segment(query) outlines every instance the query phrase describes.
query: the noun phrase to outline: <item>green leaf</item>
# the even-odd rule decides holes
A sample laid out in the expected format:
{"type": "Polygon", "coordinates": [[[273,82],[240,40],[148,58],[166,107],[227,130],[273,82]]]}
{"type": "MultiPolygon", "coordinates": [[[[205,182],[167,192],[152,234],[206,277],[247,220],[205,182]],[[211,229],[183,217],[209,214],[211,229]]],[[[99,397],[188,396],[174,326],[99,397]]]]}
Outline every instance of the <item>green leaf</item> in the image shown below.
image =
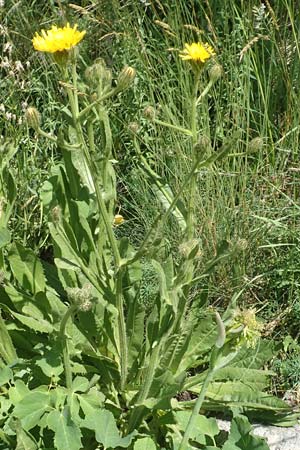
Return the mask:
{"type": "Polygon", "coordinates": [[[230,433],[227,442],[223,445],[223,450],[270,450],[267,444],[261,437],[252,436],[251,431],[251,426],[247,418],[241,415],[238,415],[233,418],[231,425],[230,433]]]}
{"type": "Polygon", "coordinates": [[[62,412],[56,411],[50,412],[47,418],[47,424],[50,429],[55,433],[54,439],[54,443],[57,450],[80,450],[82,447],[81,439],[82,435],[80,430],[78,426],[73,422],[69,416],[68,410],[65,406],[65,408],[62,412]]]}
{"type": "Polygon", "coordinates": [[[11,369],[7,366],[2,369],[0,369],[0,386],[2,386],[8,383],[13,377],[13,373],[11,369]]]}
{"type": "Polygon", "coordinates": [[[12,271],[15,277],[23,289],[27,290],[34,294],[41,291],[45,291],[46,283],[42,265],[40,261],[36,255],[30,250],[17,243],[12,245],[9,251],[8,256],[9,263],[12,271]]]}
{"type": "Polygon", "coordinates": [[[53,331],[53,326],[47,321],[43,319],[41,319],[37,320],[31,317],[20,314],[13,311],[10,311],[11,314],[24,325],[33,330],[38,332],[45,333],[52,333],[53,331]]]}
{"type": "Polygon", "coordinates": [[[9,387],[9,398],[13,405],[15,406],[30,392],[28,388],[22,380],[15,380],[14,386],[9,387]]]}
{"type": "Polygon", "coordinates": [[[87,378],[78,376],[74,379],[72,386],[73,393],[74,392],[85,392],[88,390],[89,382],[87,378]]]}
{"type": "Polygon", "coordinates": [[[15,450],[37,450],[38,448],[37,444],[34,439],[29,433],[22,429],[21,422],[18,420],[16,420],[14,426],[16,430],[17,440],[17,445],[15,450]]]}
{"type": "Polygon", "coordinates": [[[156,450],[157,448],[155,444],[151,438],[147,437],[146,438],[138,439],[134,445],[134,450],[156,450]]]}
{"type": "Polygon", "coordinates": [[[130,444],[133,438],[137,433],[136,431],[131,433],[124,438],[120,437],[113,414],[109,411],[105,410],[99,410],[101,411],[96,411],[88,415],[82,423],[82,426],[89,429],[94,430],[96,435],[96,440],[106,448],[114,448],[118,447],[127,448],[130,444]]]}
{"type": "MultiPolygon", "coordinates": [[[[200,443],[205,445],[205,438],[201,439],[201,435],[205,435],[209,436],[213,438],[219,434],[219,429],[215,418],[208,418],[202,415],[198,415],[196,418],[195,425],[191,432],[190,437],[200,443]]],[[[177,421],[179,426],[180,430],[183,431],[187,428],[188,423],[191,416],[191,411],[178,411],[175,415],[177,421]]]]}
{"type": "Polygon", "coordinates": [[[16,406],[13,413],[15,416],[21,420],[22,426],[25,430],[29,430],[35,427],[39,422],[44,413],[46,412],[49,407],[49,401],[50,397],[48,392],[31,391],[29,394],[25,395],[21,401],[16,406]]]}
{"type": "Polygon", "coordinates": [[[9,231],[5,228],[1,227],[0,230],[0,249],[4,247],[8,244],[10,243],[11,239],[11,235],[9,231]]]}
{"type": "Polygon", "coordinates": [[[54,377],[58,379],[58,377],[63,371],[63,365],[61,359],[61,345],[57,344],[41,349],[42,355],[35,360],[36,365],[40,367],[42,371],[47,377],[52,378],[54,377]]]}

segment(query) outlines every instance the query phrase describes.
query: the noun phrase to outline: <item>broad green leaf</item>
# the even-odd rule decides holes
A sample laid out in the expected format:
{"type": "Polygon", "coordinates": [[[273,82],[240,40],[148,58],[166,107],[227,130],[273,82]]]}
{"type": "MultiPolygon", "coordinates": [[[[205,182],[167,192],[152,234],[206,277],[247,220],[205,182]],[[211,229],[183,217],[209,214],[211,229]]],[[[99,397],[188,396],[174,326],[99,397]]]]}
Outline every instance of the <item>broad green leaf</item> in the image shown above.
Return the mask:
{"type": "Polygon", "coordinates": [[[36,358],[35,363],[38,367],[39,366],[45,375],[50,378],[54,378],[54,377],[58,380],[59,375],[63,372],[63,365],[61,359],[61,349],[59,344],[48,346],[48,348],[44,347],[40,350],[42,354],[41,356],[36,358]]]}
{"type": "Polygon", "coordinates": [[[47,321],[43,319],[41,319],[37,320],[31,317],[20,314],[13,311],[10,311],[11,314],[24,325],[33,330],[38,332],[45,333],[52,333],[53,331],[53,326],[47,321]]]}
{"type": "Polygon", "coordinates": [[[223,445],[223,450],[270,450],[267,444],[262,438],[254,436],[251,433],[252,429],[250,423],[246,417],[241,415],[236,415],[232,420],[230,432],[227,442],[223,445]]]}
{"type": "Polygon", "coordinates": [[[38,448],[36,441],[34,439],[29,433],[22,429],[21,422],[17,419],[15,422],[15,426],[17,438],[17,445],[15,450],[37,450],[38,448]]]}
{"type": "Polygon", "coordinates": [[[14,386],[9,387],[9,398],[13,405],[15,406],[30,392],[28,388],[22,380],[15,380],[14,386]]]}
{"type": "Polygon", "coordinates": [[[87,378],[78,376],[73,380],[72,388],[73,392],[86,392],[88,388],[89,384],[89,382],[87,378]]]}
{"type": "MultiPolygon", "coordinates": [[[[191,439],[196,439],[200,443],[205,444],[205,439],[199,440],[200,435],[205,435],[209,436],[213,438],[219,434],[219,429],[215,418],[208,418],[202,415],[198,415],[196,418],[195,425],[191,432],[191,439]]],[[[178,411],[175,415],[176,419],[177,419],[180,430],[183,431],[185,430],[188,424],[189,420],[191,416],[191,411],[178,411]]]]}
{"type": "Polygon", "coordinates": [[[57,450],[80,450],[82,447],[81,439],[82,435],[80,429],[72,420],[69,416],[68,410],[66,407],[63,412],[55,411],[50,412],[47,418],[47,422],[48,426],[55,434],[54,439],[54,443],[57,450]]]}
{"type": "Polygon", "coordinates": [[[13,413],[15,416],[21,420],[22,426],[25,430],[29,430],[36,426],[39,422],[44,413],[46,412],[49,407],[49,401],[50,397],[48,392],[31,391],[26,395],[23,398],[16,406],[13,413]]]}
{"type": "Polygon", "coordinates": [[[21,244],[16,243],[11,246],[8,254],[8,258],[11,269],[15,277],[23,289],[27,290],[34,294],[41,291],[44,291],[46,287],[46,283],[42,265],[40,261],[36,255],[30,250],[24,248],[21,244]]]}
{"type": "Polygon", "coordinates": [[[95,431],[96,436],[96,440],[106,448],[114,448],[118,447],[127,448],[130,444],[133,438],[136,434],[136,432],[133,432],[125,437],[124,438],[120,437],[113,414],[109,411],[105,410],[100,410],[92,413],[87,416],[82,423],[82,427],[84,427],[95,431]]]}
{"type": "Polygon", "coordinates": [[[97,387],[94,387],[90,389],[88,393],[81,394],[77,394],[78,399],[80,403],[80,406],[83,411],[85,416],[86,416],[103,407],[103,406],[105,399],[104,395],[100,392],[99,391],[97,387]]]}
{"type": "Polygon", "coordinates": [[[17,445],[15,450],[37,450],[38,448],[37,444],[36,443],[30,435],[24,430],[20,429],[21,430],[17,432],[17,445]]]}
{"type": "Polygon", "coordinates": [[[147,437],[146,438],[138,439],[134,445],[134,450],[156,450],[157,448],[155,444],[151,438],[147,437]]]}

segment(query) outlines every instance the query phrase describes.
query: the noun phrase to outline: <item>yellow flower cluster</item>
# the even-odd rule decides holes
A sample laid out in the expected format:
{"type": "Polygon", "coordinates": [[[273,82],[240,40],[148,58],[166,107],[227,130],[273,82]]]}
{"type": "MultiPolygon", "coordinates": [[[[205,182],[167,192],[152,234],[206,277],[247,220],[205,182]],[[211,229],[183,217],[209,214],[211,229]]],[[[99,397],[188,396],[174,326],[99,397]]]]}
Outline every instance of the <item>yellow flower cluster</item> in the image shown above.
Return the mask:
{"type": "Polygon", "coordinates": [[[53,53],[62,52],[69,50],[77,45],[83,38],[86,32],[87,31],[81,31],[81,32],[77,30],[77,25],[71,28],[68,22],[67,25],[62,28],[59,28],[53,24],[52,28],[46,31],[42,30],[40,36],[37,32],[32,40],[32,42],[34,47],[37,51],[53,53]]]}
{"type": "Polygon", "coordinates": [[[213,56],[215,55],[215,53],[212,47],[208,44],[202,44],[198,42],[198,43],[187,44],[186,42],[185,47],[179,55],[183,60],[187,60],[198,64],[202,64],[204,63],[213,56]]]}

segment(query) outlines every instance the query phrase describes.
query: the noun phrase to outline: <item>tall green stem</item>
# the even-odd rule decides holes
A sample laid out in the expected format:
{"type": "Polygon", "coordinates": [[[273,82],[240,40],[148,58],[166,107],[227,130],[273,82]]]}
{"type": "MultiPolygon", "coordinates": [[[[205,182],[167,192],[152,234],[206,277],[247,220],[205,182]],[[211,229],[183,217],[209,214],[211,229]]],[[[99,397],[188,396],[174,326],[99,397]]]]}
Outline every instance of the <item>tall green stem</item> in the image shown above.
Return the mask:
{"type": "Polygon", "coordinates": [[[205,380],[202,386],[200,394],[195,404],[193,411],[191,415],[186,429],[184,433],[183,438],[179,447],[178,450],[187,450],[188,446],[188,441],[191,435],[193,429],[195,425],[195,422],[200,411],[203,402],[205,397],[206,392],[211,381],[214,375],[214,369],[210,368],[208,372],[205,380]]]}
{"type": "Polygon", "coordinates": [[[85,160],[90,172],[95,190],[96,198],[100,214],[104,223],[105,228],[111,247],[113,256],[116,282],[116,300],[118,312],[119,348],[120,356],[121,386],[122,391],[126,385],[128,359],[127,354],[127,345],[126,326],[123,301],[122,286],[123,271],[121,269],[121,263],[122,263],[116,239],[113,232],[112,224],[109,218],[109,216],[96,175],[97,170],[90,156],[90,152],[85,140],[81,124],[79,118],[80,116],[78,102],[78,98],[76,86],[77,76],[75,62],[72,68],[73,83],[75,83],[74,92],[68,87],[66,87],[71,109],[78,142],[82,148],[85,160]]]}
{"type": "Polygon", "coordinates": [[[67,337],[65,333],[68,320],[76,309],[77,308],[74,304],[68,308],[68,309],[63,317],[63,318],[60,325],[60,340],[62,344],[62,349],[64,369],[65,370],[66,386],[69,392],[71,391],[72,387],[72,371],[71,366],[68,346],[67,337]]]}
{"type": "MultiPolygon", "coordinates": [[[[199,87],[199,75],[197,72],[195,75],[195,79],[193,88],[191,110],[191,121],[192,141],[193,161],[197,160],[197,155],[194,154],[195,151],[194,148],[197,141],[198,121],[197,120],[197,98],[199,87]]],[[[194,233],[194,209],[196,188],[196,184],[197,174],[193,173],[191,181],[191,186],[189,200],[188,210],[187,231],[187,238],[192,240],[194,233]]]]}
{"type": "MultiPolygon", "coordinates": [[[[149,364],[145,372],[145,378],[143,383],[140,389],[136,403],[138,405],[142,403],[143,401],[147,399],[154,377],[160,350],[161,344],[160,346],[159,342],[153,350],[151,355],[149,364]]],[[[128,432],[131,432],[139,425],[143,415],[144,406],[136,406],[133,410],[131,415],[129,419],[128,432]]]]}

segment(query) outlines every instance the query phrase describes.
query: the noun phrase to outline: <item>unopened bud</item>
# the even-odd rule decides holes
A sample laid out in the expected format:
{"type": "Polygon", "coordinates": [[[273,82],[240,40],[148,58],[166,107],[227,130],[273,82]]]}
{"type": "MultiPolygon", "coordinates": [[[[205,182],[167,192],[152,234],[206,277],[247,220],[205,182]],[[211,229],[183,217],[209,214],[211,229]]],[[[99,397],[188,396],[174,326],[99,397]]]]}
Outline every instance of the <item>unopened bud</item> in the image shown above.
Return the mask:
{"type": "Polygon", "coordinates": [[[150,105],[146,107],[145,107],[143,111],[143,115],[146,119],[153,120],[155,119],[156,113],[155,109],[151,106],[150,105]]]}
{"type": "Polygon", "coordinates": [[[120,73],[118,77],[117,84],[117,89],[120,91],[127,89],[132,83],[136,75],[136,70],[133,68],[129,66],[125,66],[120,73]]]}
{"type": "Polygon", "coordinates": [[[87,283],[81,288],[68,288],[67,291],[69,299],[76,305],[77,305],[78,309],[84,312],[86,312],[92,309],[93,304],[92,287],[89,283],[87,283]]]}
{"type": "Polygon", "coordinates": [[[248,147],[250,152],[256,152],[260,151],[263,147],[264,143],[263,138],[259,137],[257,137],[253,139],[249,142],[249,147],[248,147]]]}
{"type": "Polygon", "coordinates": [[[133,133],[135,134],[138,133],[139,129],[140,128],[138,123],[136,122],[130,122],[128,125],[128,129],[133,133]]]}
{"type": "Polygon", "coordinates": [[[215,64],[210,68],[209,73],[209,77],[212,82],[216,82],[220,77],[221,79],[222,73],[223,75],[223,70],[222,66],[218,64],[215,64]]]}
{"type": "Polygon", "coordinates": [[[40,114],[36,108],[34,107],[30,107],[26,109],[25,116],[28,126],[32,128],[36,131],[40,128],[40,114]]]}
{"type": "Polygon", "coordinates": [[[242,238],[237,240],[236,245],[237,250],[241,251],[245,251],[248,247],[248,241],[245,239],[242,238]]]}
{"type": "Polygon", "coordinates": [[[199,241],[196,239],[191,239],[193,240],[182,242],[179,246],[179,253],[183,258],[187,259],[192,257],[193,258],[199,258],[202,256],[202,252],[200,248],[199,247],[199,241]]]}
{"type": "Polygon", "coordinates": [[[61,207],[58,205],[54,207],[53,207],[51,211],[52,219],[54,223],[59,223],[62,215],[61,207]]]}
{"type": "Polygon", "coordinates": [[[207,150],[211,148],[211,141],[209,137],[205,135],[201,135],[203,136],[200,136],[197,143],[195,144],[194,149],[198,154],[198,152],[201,153],[206,152],[207,150]]]}
{"type": "Polygon", "coordinates": [[[103,89],[111,86],[112,74],[110,69],[108,69],[103,59],[99,58],[95,60],[94,64],[86,69],[85,73],[85,77],[86,79],[91,85],[96,86],[100,83],[101,83],[103,89]]]}
{"type": "Polygon", "coordinates": [[[114,218],[113,223],[114,226],[118,226],[122,224],[122,222],[123,224],[125,220],[123,216],[119,214],[116,214],[114,218]]]}

